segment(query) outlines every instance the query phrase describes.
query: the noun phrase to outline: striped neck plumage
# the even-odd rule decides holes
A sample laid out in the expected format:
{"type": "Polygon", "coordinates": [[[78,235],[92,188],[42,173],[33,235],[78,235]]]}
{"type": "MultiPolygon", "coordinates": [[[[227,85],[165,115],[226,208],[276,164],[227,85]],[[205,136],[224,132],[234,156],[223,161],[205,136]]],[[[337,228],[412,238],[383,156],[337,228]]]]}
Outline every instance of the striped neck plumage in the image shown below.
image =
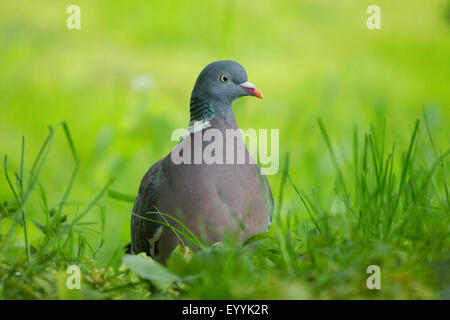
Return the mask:
{"type": "Polygon", "coordinates": [[[208,100],[191,97],[190,104],[190,123],[196,122],[199,121],[209,121],[213,119],[216,115],[216,113],[214,107],[208,100]]]}

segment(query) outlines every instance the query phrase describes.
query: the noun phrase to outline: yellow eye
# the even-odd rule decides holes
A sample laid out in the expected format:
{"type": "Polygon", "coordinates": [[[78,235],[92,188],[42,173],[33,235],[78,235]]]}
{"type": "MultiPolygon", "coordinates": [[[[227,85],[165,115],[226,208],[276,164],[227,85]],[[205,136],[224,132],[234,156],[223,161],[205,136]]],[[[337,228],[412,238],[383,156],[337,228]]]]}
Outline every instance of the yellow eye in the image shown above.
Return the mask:
{"type": "Polygon", "coordinates": [[[228,80],[228,76],[224,74],[223,73],[220,77],[220,81],[223,82],[227,82],[228,80]]]}

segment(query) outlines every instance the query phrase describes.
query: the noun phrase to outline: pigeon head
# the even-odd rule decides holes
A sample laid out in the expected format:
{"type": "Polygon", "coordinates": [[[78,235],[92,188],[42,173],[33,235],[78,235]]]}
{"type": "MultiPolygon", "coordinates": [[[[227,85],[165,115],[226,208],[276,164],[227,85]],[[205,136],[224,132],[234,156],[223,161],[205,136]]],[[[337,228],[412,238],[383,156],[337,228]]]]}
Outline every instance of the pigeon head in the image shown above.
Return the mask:
{"type": "Polygon", "coordinates": [[[243,96],[254,96],[262,99],[263,95],[261,91],[255,87],[252,83],[248,82],[246,70],[240,64],[234,61],[217,61],[208,65],[202,70],[197,79],[191,97],[191,121],[209,120],[217,116],[227,118],[232,114],[231,103],[236,99],[243,96]]]}

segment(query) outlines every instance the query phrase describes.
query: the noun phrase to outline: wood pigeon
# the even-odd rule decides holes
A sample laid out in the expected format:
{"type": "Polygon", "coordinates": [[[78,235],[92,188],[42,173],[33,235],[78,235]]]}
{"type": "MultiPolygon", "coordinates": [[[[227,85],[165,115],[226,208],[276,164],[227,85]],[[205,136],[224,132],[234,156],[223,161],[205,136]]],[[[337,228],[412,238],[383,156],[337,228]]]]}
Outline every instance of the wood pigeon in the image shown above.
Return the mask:
{"type": "Polygon", "coordinates": [[[172,229],[159,223],[148,221],[143,217],[169,224],[182,229],[174,220],[157,212],[165,213],[180,220],[197,236],[202,240],[210,243],[221,242],[227,231],[236,237],[241,243],[254,234],[267,231],[270,225],[273,208],[273,200],[269,184],[265,175],[248,152],[232,111],[232,101],[243,96],[252,96],[263,98],[263,93],[247,80],[247,73],[239,63],[232,61],[217,61],[206,66],[197,78],[190,100],[190,124],[187,133],[174,149],[164,158],[154,164],[146,173],[142,179],[134,206],[131,222],[131,253],[145,252],[163,264],[176,246],[184,242],[183,237],[172,229]],[[210,153],[216,161],[196,161],[196,157],[206,152],[211,141],[219,143],[215,151],[210,153]],[[180,163],[174,162],[175,155],[189,161],[180,163]],[[232,139],[227,138],[227,132],[236,133],[232,139]],[[223,137],[224,141],[219,141],[223,137]]]}

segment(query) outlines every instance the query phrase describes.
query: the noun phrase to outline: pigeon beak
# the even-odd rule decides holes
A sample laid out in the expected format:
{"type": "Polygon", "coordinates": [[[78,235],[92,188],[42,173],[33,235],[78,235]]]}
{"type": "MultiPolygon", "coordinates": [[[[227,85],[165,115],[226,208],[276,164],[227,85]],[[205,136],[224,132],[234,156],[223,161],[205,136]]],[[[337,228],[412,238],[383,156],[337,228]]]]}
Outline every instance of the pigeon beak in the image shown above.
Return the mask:
{"type": "Polygon", "coordinates": [[[262,99],[264,98],[262,91],[257,88],[251,83],[247,81],[248,82],[246,82],[239,84],[248,94],[256,97],[262,99]]]}

